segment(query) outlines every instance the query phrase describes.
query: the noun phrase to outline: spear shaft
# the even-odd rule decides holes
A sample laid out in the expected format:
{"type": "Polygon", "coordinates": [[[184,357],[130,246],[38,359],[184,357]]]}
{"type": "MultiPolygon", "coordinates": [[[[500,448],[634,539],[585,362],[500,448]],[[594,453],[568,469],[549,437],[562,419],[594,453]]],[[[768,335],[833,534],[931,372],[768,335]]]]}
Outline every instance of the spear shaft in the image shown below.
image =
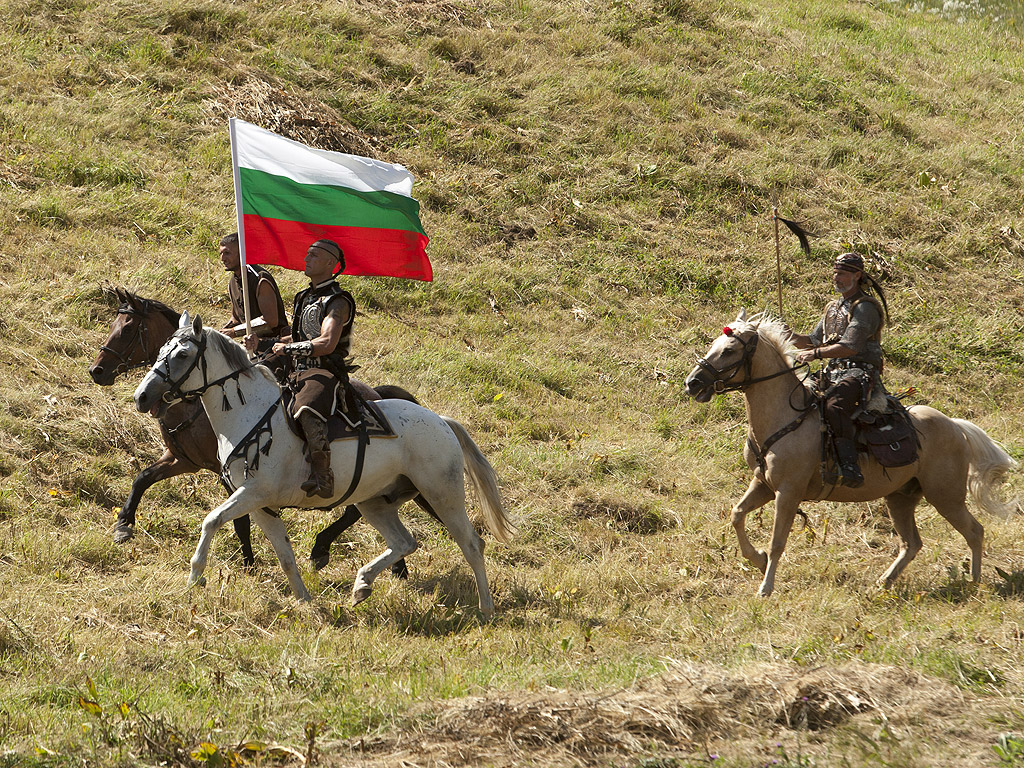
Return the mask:
{"type": "Polygon", "coordinates": [[[782,298],[781,265],[780,246],[778,208],[773,206],[773,214],[777,272],[778,306],[779,312],[779,318],[781,321],[783,315],[782,298]]]}

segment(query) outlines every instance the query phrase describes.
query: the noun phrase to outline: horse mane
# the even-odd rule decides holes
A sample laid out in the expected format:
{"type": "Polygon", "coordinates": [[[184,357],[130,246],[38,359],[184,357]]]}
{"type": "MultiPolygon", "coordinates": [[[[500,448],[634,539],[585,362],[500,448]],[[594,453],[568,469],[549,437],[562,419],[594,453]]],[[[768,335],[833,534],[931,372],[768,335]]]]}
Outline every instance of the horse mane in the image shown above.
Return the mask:
{"type": "Polygon", "coordinates": [[[751,316],[744,321],[734,322],[733,330],[739,332],[747,330],[755,331],[762,340],[772,345],[783,358],[788,361],[791,366],[794,364],[797,348],[792,341],[792,332],[785,323],[764,311],[751,316]]]}
{"type": "Polygon", "coordinates": [[[181,314],[159,300],[146,298],[122,288],[116,288],[111,292],[119,299],[121,308],[132,308],[138,306],[143,309],[143,315],[147,315],[153,311],[163,314],[176,327],[179,323],[181,314]]]}
{"type": "Polygon", "coordinates": [[[209,347],[217,350],[223,355],[230,366],[238,370],[247,372],[255,366],[250,359],[245,349],[239,344],[233,341],[225,335],[211,328],[204,328],[203,333],[206,338],[209,347]]]}

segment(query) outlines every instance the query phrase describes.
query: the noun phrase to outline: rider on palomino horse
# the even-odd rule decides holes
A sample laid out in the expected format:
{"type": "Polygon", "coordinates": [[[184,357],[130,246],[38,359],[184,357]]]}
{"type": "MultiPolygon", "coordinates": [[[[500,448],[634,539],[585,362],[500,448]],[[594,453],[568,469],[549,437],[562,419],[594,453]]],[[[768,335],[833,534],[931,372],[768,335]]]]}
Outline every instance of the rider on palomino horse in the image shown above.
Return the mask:
{"type": "Polygon", "coordinates": [[[792,341],[801,350],[796,356],[800,363],[822,358],[829,361],[819,375],[819,388],[825,392],[825,416],[834,439],[837,458],[843,485],[854,488],[863,484],[864,480],[858,464],[856,429],[853,418],[858,408],[866,404],[875,392],[882,391],[881,374],[883,367],[881,340],[882,327],[889,316],[884,295],[878,283],[865,273],[863,257],[854,253],[844,253],[837,258],[834,267],[834,285],[842,297],[828,304],[822,319],[809,335],[793,334],[792,341]],[[877,292],[877,298],[866,293],[865,287],[877,292]]]}
{"type": "MultiPolygon", "coordinates": [[[[246,278],[248,282],[249,312],[253,333],[264,339],[277,338],[288,333],[289,327],[284,303],[273,275],[263,266],[246,264],[246,278]]],[[[219,254],[225,270],[232,273],[228,286],[228,292],[232,310],[232,316],[221,330],[227,336],[235,338],[244,334],[246,316],[241,279],[241,265],[238,233],[232,233],[222,238],[219,245],[219,254]]]]}
{"type": "MultiPolygon", "coordinates": [[[[308,495],[330,498],[334,495],[334,481],[326,421],[338,408],[347,412],[349,397],[349,372],[355,369],[349,358],[352,325],[355,314],[354,298],[336,283],[336,274],[345,268],[345,259],[340,247],[334,241],[323,239],[312,243],[307,252],[304,273],[310,280],[310,287],[298,293],[295,298],[291,337],[273,345],[272,354],[291,356],[292,367],[287,384],[295,395],[290,409],[305,437],[311,466],[310,477],[300,486],[308,495]]],[[[251,352],[256,351],[257,339],[254,333],[245,339],[246,348],[251,352]]]]}

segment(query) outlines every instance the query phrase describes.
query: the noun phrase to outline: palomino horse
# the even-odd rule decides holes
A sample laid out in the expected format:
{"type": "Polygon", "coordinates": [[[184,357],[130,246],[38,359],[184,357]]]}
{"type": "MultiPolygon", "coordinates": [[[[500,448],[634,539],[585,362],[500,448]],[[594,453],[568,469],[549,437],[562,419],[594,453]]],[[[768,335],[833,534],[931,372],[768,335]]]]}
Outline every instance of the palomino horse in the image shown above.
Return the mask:
{"type": "MultiPolygon", "coordinates": [[[[318,504],[301,490],[299,483],[307,475],[301,440],[288,428],[280,386],[266,367],[252,364],[241,347],[213,329],[204,329],[199,318],[192,321],[185,313],[179,329],[163,347],[153,368],[148,372],[134,394],[138,410],[160,417],[172,403],[190,397],[200,396],[218,439],[223,478],[234,490],[229,499],[207,515],[191,566],[189,584],[201,584],[213,535],[227,521],[250,514],[271,541],[296,597],[306,600],[310,597],[299,573],[283,521],[272,511],[287,507],[308,508],[318,504]],[[236,405],[227,410],[224,402],[233,397],[236,405]]],[[[420,493],[461,548],[476,577],[480,611],[489,618],[494,610],[484,566],[484,544],[466,515],[464,471],[473,483],[487,527],[499,541],[507,541],[512,531],[502,508],[494,470],[461,424],[404,400],[381,400],[377,406],[395,430],[395,437],[369,438],[361,476],[356,468],[361,462],[359,444],[349,439],[332,443],[332,466],[337,479],[335,503],[343,493],[384,538],[388,549],[358,571],[353,588],[354,604],[367,598],[378,573],[417,548],[416,541],[398,518],[397,509],[420,493]],[[351,484],[341,480],[355,475],[351,484]]]]}
{"type": "Polygon", "coordinates": [[[800,503],[805,500],[868,501],[884,497],[896,532],[902,539],[901,551],[879,580],[888,588],[923,546],[913,514],[922,496],[965,538],[971,551],[971,578],[977,583],[981,575],[983,529],[964,504],[968,491],[982,510],[1005,517],[1013,511],[1016,503],[1002,501],[996,492],[1006,473],[1018,464],[978,427],[965,420],[951,418],[927,406],[913,406],[909,412],[920,441],[918,460],[908,466],[884,468],[864,453],[859,458],[865,481],[859,489],[824,484],[820,475],[821,437],[819,413],[802,381],[796,376],[788,330],[779,322],[765,317],[748,319],[742,310],[734,323],[717,338],[686,379],[686,392],[700,402],[707,402],[715,394],[739,389],[745,397],[749,428],[744,458],[755,474],[743,498],[732,508],[732,520],[742,555],[765,574],[758,593],[765,597],[773,592],[776,571],[800,503]],[[745,530],[745,516],[774,499],[776,508],[770,549],[767,553],[753,548],[745,530]]]}
{"type": "MultiPolygon", "coordinates": [[[[219,474],[221,467],[217,454],[217,440],[200,400],[176,402],[158,421],[166,449],[158,460],[137,475],[115,523],[113,535],[115,543],[123,543],[133,537],[138,506],[144,493],[156,482],[203,469],[219,474]]],[[[121,302],[110,333],[89,370],[91,378],[100,386],[110,386],[123,373],[155,364],[160,349],[177,329],[180,314],[158,300],[142,298],[120,287],[110,291],[121,302]]],[[[360,518],[354,506],[349,506],[341,517],[318,534],[310,557],[317,569],[327,566],[330,556],[330,546],[339,535],[360,518]]],[[[417,402],[413,396],[401,387],[386,385],[374,389],[354,379],[351,383],[365,400],[394,398],[417,402]]],[[[243,516],[233,521],[245,564],[253,565],[249,517],[243,516]]],[[[399,560],[393,567],[394,574],[404,578],[408,573],[404,560],[399,560]]]]}

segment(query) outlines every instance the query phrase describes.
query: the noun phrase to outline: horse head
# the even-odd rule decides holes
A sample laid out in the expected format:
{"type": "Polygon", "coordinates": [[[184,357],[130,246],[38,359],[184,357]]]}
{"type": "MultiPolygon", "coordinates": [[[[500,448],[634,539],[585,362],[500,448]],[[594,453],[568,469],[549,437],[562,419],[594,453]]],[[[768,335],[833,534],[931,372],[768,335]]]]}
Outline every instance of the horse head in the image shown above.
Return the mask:
{"type": "Polygon", "coordinates": [[[177,313],[159,302],[144,299],[122,288],[111,288],[108,292],[121,303],[107,339],[101,346],[89,372],[94,382],[102,386],[111,386],[118,376],[133,369],[154,364],[158,350],[174,330],[172,319],[177,313]]]}
{"type": "Polygon", "coordinates": [[[697,365],[685,379],[685,391],[698,402],[708,402],[713,395],[740,388],[751,376],[751,366],[759,337],[757,324],[747,320],[745,309],[741,309],[732,325],[724,327],[722,335],[716,338],[704,356],[698,359],[697,365]]]}
{"type": "Polygon", "coordinates": [[[138,410],[160,418],[165,414],[168,407],[202,390],[206,384],[206,365],[205,360],[206,338],[200,317],[191,318],[186,311],[181,315],[178,328],[161,348],[155,362],[138,387],[133,396],[138,410]]]}

